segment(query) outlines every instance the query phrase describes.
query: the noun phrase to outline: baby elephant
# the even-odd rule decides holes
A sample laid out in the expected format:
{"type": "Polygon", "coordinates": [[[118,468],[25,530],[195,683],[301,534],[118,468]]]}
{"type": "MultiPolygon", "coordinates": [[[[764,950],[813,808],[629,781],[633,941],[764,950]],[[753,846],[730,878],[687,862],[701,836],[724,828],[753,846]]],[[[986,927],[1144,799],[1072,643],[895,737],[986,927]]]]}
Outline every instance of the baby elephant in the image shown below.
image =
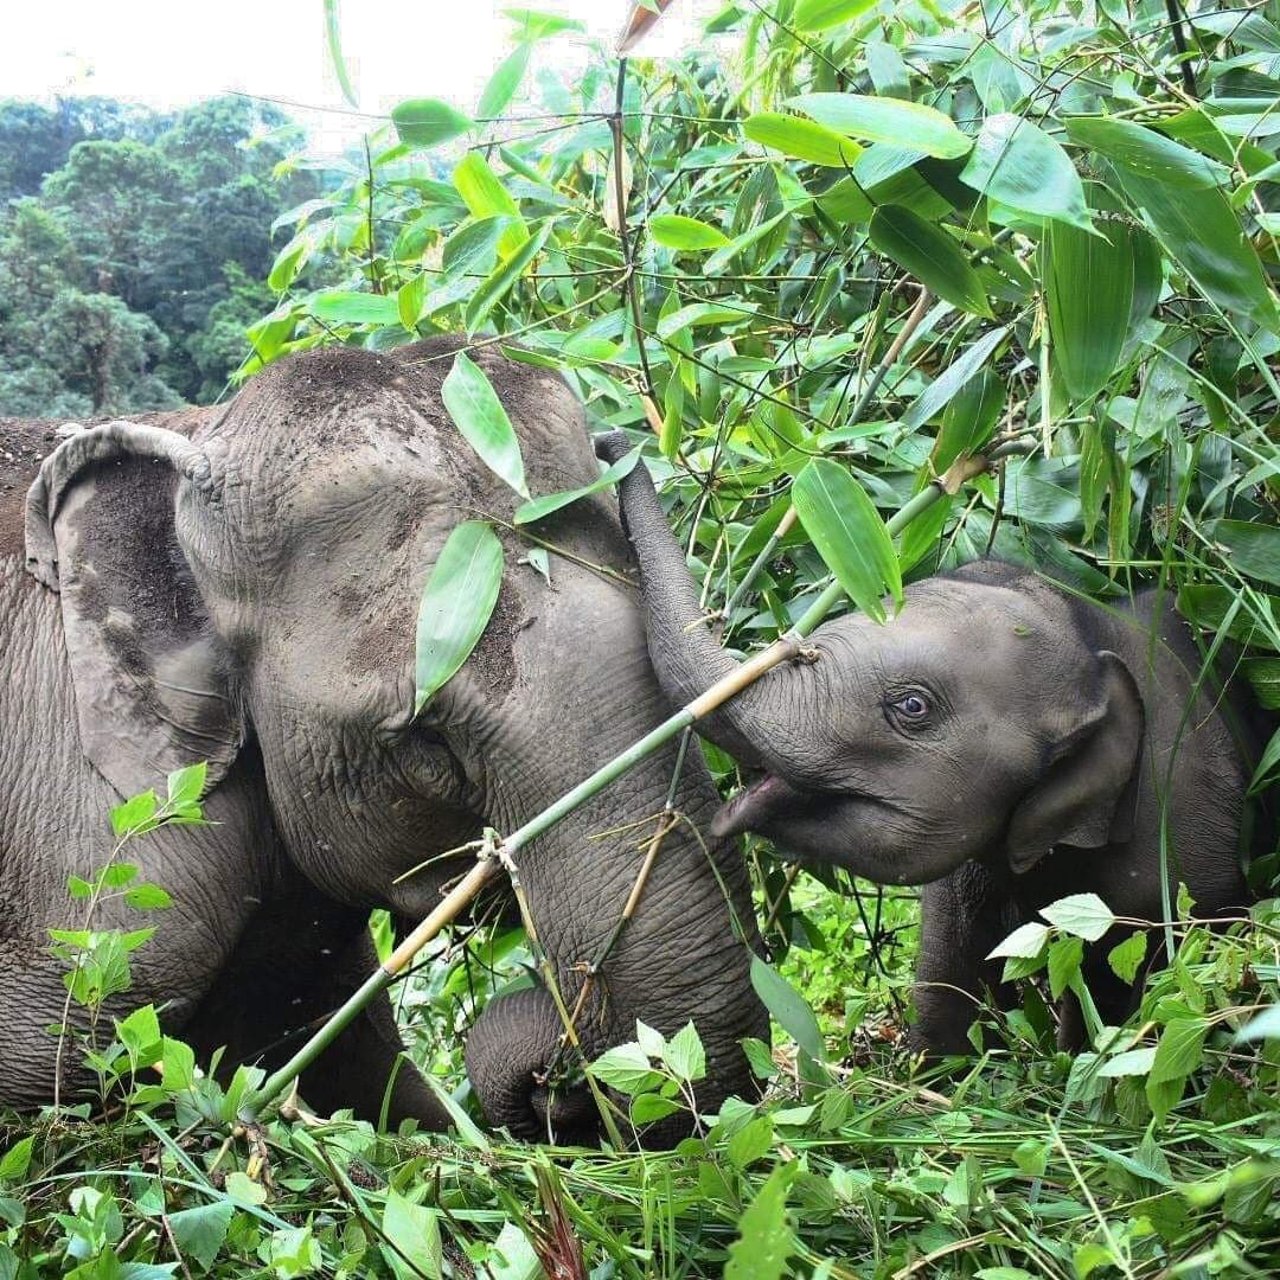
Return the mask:
{"type": "MultiPolygon", "coordinates": [[[[964,1052],[980,991],[999,984],[1001,962],[984,959],[999,940],[1057,898],[1090,890],[1119,915],[1160,920],[1162,831],[1172,880],[1186,882],[1201,914],[1217,913],[1249,901],[1241,864],[1244,797],[1261,724],[1204,666],[1193,637],[1164,597],[1151,592],[1115,609],[1069,595],[1019,567],[987,560],[908,587],[900,616],[884,626],[856,614],[826,622],[810,638],[814,660],[776,669],[701,724],[703,733],[761,775],[720,809],[715,833],[758,832],[801,860],[835,863],[877,883],[925,885],[913,1043],[935,1053],[964,1052]]],[[[702,625],[698,597],[645,469],[637,467],[621,485],[621,510],[641,568],[651,655],[665,693],[682,704],[736,666],[702,625]]],[[[1133,1007],[1133,992],[1110,972],[1104,957],[1119,931],[1087,959],[1084,974],[1104,1021],[1121,1021],[1133,1007]]],[[[1059,1032],[1064,1045],[1078,1045],[1082,1034],[1074,1001],[1059,1032]]],[[[612,435],[597,445],[610,458],[625,446],[612,435]]]]}

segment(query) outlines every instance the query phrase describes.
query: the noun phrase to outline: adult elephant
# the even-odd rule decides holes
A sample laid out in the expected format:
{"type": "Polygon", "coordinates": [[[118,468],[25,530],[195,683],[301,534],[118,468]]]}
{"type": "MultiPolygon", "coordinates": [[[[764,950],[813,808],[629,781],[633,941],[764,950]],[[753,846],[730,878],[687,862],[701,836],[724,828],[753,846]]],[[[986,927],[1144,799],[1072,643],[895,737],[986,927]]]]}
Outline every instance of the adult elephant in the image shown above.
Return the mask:
{"type": "MultiPolygon", "coordinates": [[[[512,830],[655,724],[666,711],[647,656],[638,599],[621,577],[629,557],[610,499],[579,501],[538,526],[551,552],[550,583],[518,559],[520,540],[504,534],[508,554],[496,612],[476,653],[418,717],[413,716],[415,615],[426,577],[451,529],[477,514],[509,521],[515,496],[480,463],[442,409],[441,386],[459,343],[437,339],[387,354],[335,347],[296,356],[265,369],[225,409],[196,411],[175,424],[113,422],[71,434],[40,462],[27,502],[25,572],[14,503],[50,428],[7,426],[0,479],[0,848],[0,1104],[36,1104],[50,1099],[65,992],[46,929],[79,923],[65,881],[103,866],[111,852],[109,808],[193,760],[208,760],[207,827],[165,829],[130,844],[127,857],[174,896],[154,938],[136,954],[129,1003],[155,1002],[169,1031],[236,1061],[330,1008],[374,967],[365,922],[372,906],[420,918],[466,864],[441,855],[491,828],[512,830]]],[[[596,976],[577,1025],[586,1055],[633,1036],[637,1017],[670,1034],[692,1017],[708,1050],[704,1108],[751,1081],[737,1040],[768,1033],[731,916],[754,938],[745,871],[729,844],[700,837],[717,797],[701,763],[688,761],[674,796],[683,820],[667,835],[637,912],[596,976]]],[[[519,870],[537,930],[570,1006],[621,913],[674,773],[671,751],[659,754],[522,851],[519,870]]],[[[582,1134],[595,1125],[585,1094],[546,1080],[563,1031],[549,994],[536,989],[491,1002],[469,1035],[468,1071],[490,1121],[525,1136],[582,1134]]],[[[599,474],[574,396],[558,377],[487,351],[478,355],[517,429],[534,493],[579,487],[599,474]]],[[[375,1117],[401,1044],[383,1000],[302,1080],[303,1096],[322,1110],[347,1105],[375,1117]]],[[[409,1068],[397,1073],[390,1111],[437,1126],[445,1120],[420,1076],[409,1068]]],[[[138,919],[113,899],[99,904],[93,927],[136,927],[138,919]]]]}
{"type": "MultiPolygon", "coordinates": [[[[1119,916],[1162,919],[1161,839],[1174,877],[1186,883],[1201,913],[1211,915],[1249,902],[1242,869],[1244,798],[1254,759],[1271,726],[1204,666],[1193,637],[1165,598],[1149,592],[1118,609],[1073,597],[1020,567],[986,560],[908,587],[899,617],[884,627],[852,613],[823,624],[809,638],[813,660],[774,670],[707,719],[704,732],[759,775],[724,806],[711,827],[719,835],[756,831],[799,859],[833,863],[880,883],[925,885],[913,1041],[931,1051],[964,1052],[980,991],[998,988],[1002,962],[985,959],[1003,937],[1060,896],[1096,892],[1119,916]]],[[[703,627],[697,595],[646,471],[638,467],[620,486],[624,523],[637,552],[648,609],[649,643],[659,681],[674,701],[687,702],[737,665],[703,627]]],[[[1134,999],[1096,947],[1085,964],[1086,977],[1104,1019],[1122,1021],[1134,999]]],[[[1072,1001],[1064,1006],[1060,1041],[1078,1046],[1084,1032],[1072,1001]]],[[[613,459],[628,445],[614,433],[600,441],[601,455],[613,459]]]]}

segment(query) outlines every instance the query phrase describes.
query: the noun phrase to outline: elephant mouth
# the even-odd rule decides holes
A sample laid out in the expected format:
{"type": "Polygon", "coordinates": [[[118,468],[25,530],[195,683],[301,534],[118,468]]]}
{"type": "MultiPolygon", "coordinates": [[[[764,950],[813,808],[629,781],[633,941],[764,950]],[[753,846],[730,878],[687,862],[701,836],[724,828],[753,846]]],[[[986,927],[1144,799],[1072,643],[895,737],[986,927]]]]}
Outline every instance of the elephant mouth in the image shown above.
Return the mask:
{"type": "Polygon", "coordinates": [[[726,801],[711,820],[710,831],[714,837],[720,838],[738,835],[750,831],[760,831],[765,825],[791,813],[797,813],[810,809],[819,798],[799,790],[775,774],[765,773],[726,801]]]}

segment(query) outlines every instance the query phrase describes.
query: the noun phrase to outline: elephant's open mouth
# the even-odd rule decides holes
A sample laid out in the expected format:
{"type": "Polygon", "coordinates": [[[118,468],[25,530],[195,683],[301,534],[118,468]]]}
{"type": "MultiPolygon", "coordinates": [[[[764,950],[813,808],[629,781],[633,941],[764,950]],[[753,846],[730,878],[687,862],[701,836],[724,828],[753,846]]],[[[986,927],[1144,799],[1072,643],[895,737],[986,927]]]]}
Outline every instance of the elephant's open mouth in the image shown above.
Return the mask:
{"type": "Polygon", "coordinates": [[[726,837],[759,830],[766,824],[788,813],[812,806],[815,797],[795,788],[775,774],[766,773],[724,802],[713,818],[710,829],[714,837],[726,837]]]}

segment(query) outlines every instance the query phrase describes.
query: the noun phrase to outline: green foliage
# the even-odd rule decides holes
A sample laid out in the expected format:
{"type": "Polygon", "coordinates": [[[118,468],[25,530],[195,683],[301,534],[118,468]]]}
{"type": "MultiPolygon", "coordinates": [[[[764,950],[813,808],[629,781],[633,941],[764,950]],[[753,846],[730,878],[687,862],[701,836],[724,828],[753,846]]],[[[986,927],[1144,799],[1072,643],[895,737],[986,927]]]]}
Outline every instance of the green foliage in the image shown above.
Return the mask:
{"type": "MultiPolygon", "coordinates": [[[[615,64],[596,57],[572,84],[544,76],[524,103],[528,47],[566,31],[536,12],[514,13],[520,43],[476,103],[406,102],[338,189],[281,218],[293,233],[268,270],[275,303],[252,327],[253,367],[326,340],[384,349],[433,332],[466,332],[566,374],[598,426],[632,429],[660,483],[730,647],[750,651],[787,629],[836,574],[858,579],[857,604],[874,612],[882,588],[991,551],[1104,600],[1160,582],[1212,648],[1220,635],[1246,646],[1241,670],[1276,705],[1276,546],[1277,161],[1275,8],[1195,14],[1180,24],[1194,94],[1183,78],[1165,4],[886,5],[857,0],[774,0],[724,8],[711,25],[730,47],[666,64],[631,61],[621,103],[622,158],[614,152],[615,64]],[[1027,450],[888,540],[885,519],[955,461],[994,442],[1027,450]],[[808,503],[749,584],[745,574],[808,485],[835,472],[844,498],[808,503]],[[509,99],[532,109],[521,120],[486,120],[509,99]]],[[[268,1124],[272,1186],[253,1147],[223,1141],[249,1075],[222,1091],[144,1010],[118,1022],[111,1045],[96,1044],[104,1081],[129,1101],[115,1125],[35,1123],[0,1158],[0,1268],[53,1275],[80,1265],[188,1269],[194,1274],[530,1274],[572,1257],[596,1275],[908,1276],[1266,1276],[1280,1267],[1276,902],[1212,931],[1179,902],[1167,922],[1117,921],[1097,898],[1063,899],[997,947],[1022,1003],[978,1012],[983,1056],[947,1074],[914,1068],[900,1046],[916,940],[912,895],[788,872],[762,841],[748,846],[772,963],[756,958],[753,983],[785,1034],[776,1050],[745,1046],[768,1095],[701,1114],[695,1085],[706,1059],[694,1027],[666,1037],[647,1027],[589,1067],[638,1127],[680,1108],[697,1115],[696,1133],[674,1153],[558,1152],[555,1157],[491,1141],[405,1146],[349,1122],[306,1131],[268,1124]],[[1097,962],[1141,988],[1137,1012],[1121,1029],[1100,1026],[1083,974],[1097,962]],[[1078,1057],[1057,1052],[1050,998],[1079,1001],[1089,1041],[1078,1057]],[[150,1060],[163,1064],[162,1084],[131,1080],[150,1060]]],[[[518,930],[470,940],[465,965],[427,967],[404,996],[417,1057],[458,1079],[454,1034],[525,957],[518,930]]],[[[10,264],[53,300],[70,230],[18,204],[8,226],[48,252],[10,264]]],[[[509,479],[517,474],[500,419],[474,394],[456,411],[509,479]]],[[[452,629],[477,637],[485,619],[469,598],[452,629]]],[[[1273,855],[1250,870],[1264,896],[1276,874],[1273,855]]],[[[1257,780],[1262,790],[1280,757],[1278,737],[1257,780]]],[[[726,786],[733,766],[707,752],[726,786]]]]}
{"type": "Polygon", "coordinates": [[[0,186],[23,198],[0,210],[0,413],[51,416],[157,409],[218,396],[249,351],[244,331],[273,297],[260,284],[270,267],[272,219],[284,208],[315,192],[310,175],[286,171],[276,177],[298,135],[278,112],[236,97],[204,101],[169,118],[101,99],[46,108],[22,102],[0,102],[0,186]]]}

